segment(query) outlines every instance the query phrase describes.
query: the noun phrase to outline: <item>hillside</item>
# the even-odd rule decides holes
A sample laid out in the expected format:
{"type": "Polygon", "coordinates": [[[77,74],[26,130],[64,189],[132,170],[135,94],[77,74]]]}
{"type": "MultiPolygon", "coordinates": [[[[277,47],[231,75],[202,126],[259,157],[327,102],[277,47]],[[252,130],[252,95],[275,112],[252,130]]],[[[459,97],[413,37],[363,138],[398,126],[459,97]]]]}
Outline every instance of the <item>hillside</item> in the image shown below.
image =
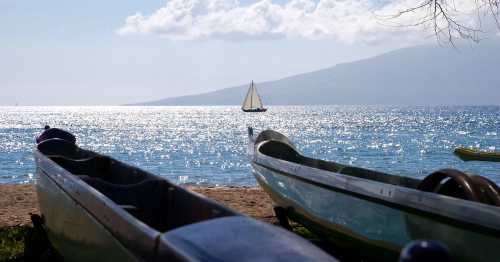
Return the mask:
{"type": "MultiPolygon", "coordinates": [[[[439,47],[435,45],[411,47],[390,52],[371,58],[349,63],[341,64],[321,70],[289,77],[274,81],[257,83],[257,87],[265,105],[338,104],[391,104],[395,105],[408,104],[434,105],[459,104],[500,104],[500,41],[488,41],[471,47],[463,47],[458,50],[446,47],[439,47]]],[[[150,102],[140,103],[135,105],[240,105],[249,86],[246,84],[241,86],[222,89],[217,91],[196,95],[168,98],[150,102]]]]}

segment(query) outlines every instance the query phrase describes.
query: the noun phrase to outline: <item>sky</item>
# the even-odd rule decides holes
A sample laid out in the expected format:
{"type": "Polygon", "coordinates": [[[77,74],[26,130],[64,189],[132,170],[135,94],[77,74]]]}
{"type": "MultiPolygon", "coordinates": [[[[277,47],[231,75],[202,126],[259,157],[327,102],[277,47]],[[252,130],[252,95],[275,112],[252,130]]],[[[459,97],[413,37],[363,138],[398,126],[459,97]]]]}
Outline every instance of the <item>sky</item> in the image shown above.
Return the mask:
{"type": "MultiPolygon", "coordinates": [[[[151,1],[110,0],[64,1],[60,0],[44,1],[0,0],[0,105],[118,105],[210,91],[248,83],[252,80],[258,82],[274,80],[380,54],[398,48],[436,41],[425,29],[394,26],[379,18],[409,6],[408,0],[276,0],[189,0],[151,1]]],[[[464,2],[466,0],[457,0],[458,5],[464,2]]]]}

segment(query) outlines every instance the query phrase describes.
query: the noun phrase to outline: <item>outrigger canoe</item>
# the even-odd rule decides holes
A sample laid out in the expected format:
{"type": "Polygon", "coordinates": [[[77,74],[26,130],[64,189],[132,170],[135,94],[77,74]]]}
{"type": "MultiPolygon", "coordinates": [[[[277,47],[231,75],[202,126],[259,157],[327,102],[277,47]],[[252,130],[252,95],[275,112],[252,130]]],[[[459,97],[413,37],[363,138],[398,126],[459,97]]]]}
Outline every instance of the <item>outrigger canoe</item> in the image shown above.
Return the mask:
{"type": "Polygon", "coordinates": [[[465,148],[457,148],[454,150],[454,154],[464,161],[481,161],[496,162],[500,162],[500,152],[490,152],[471,149],[465,148]]]}
{"type": "Polygon", "coordinates": [[[268,261],[280,260],[291,261],[335,261],[335,259],[305,240],[283,229],[251,219],[204,197],[171,183],[164,179],[104,155],[82,149],[75,145],[76,138],[70,133],[57,129],[49,129],[37,138],[37,147],[34,153],[37,167],[37,192],[45,230],[52,244],[65,261],[268,261]]]}
{"type": "Polygon", "coordinates": [[[422,180],[379,172],[303,156],[286,136],[271,130],[264,131],[257,135],[253,135],[253,129],[249,127],[249,150],[253,174],[260,185],[270,196],[275,204],[278,217],[284,225],[291,219],[303,225],[311,231],[331,242],[336,247],[367,257],[371,260],[395,261],[402,247],[410,241],[421,239],[437,240],[447,246],[456,261],[497,261],[500,257],[500,190],[495,183],[483,177],[466,174],[452,169],[440,170],[431,174],[422,180]]]}

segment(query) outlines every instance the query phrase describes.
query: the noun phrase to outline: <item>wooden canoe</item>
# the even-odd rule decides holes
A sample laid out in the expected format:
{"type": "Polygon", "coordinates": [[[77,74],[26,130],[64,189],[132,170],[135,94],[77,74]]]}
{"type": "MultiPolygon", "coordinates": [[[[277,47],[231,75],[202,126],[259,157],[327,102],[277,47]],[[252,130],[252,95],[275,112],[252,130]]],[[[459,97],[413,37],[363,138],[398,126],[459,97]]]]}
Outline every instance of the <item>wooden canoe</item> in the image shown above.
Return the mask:
{"type": "Polygon", "coordinates": [[[80,148],[74,144],[71,134],[59,135],[62,133],[48,130],[39,138],[35,156],[37,168],[37,192],[45,229],[52,244],[63,257],[65,261],[248,261],[261,260],[318,261],[335,261],[335,259],[305,240],[283,229],[251,219],[221,205],[207,198],[171,183],[164,179],[109,157],[80,148]]]}
{"type": "Polygon", "coordinates": [[[249,149],[253,174],[260,185],[270,196],[279,210],[284,210],[285,216],[302,224],[312,231],[330,241],[334,246],[344,248],[372,260],[395,261],[402,247],[409,242],[418,239],[430,239],[440,241],[446,245],[456,261],[497,261],[500,255],[500,191],[496,184],[483,177],[468,175],[455,170],[448,169],[437,171],[423,180],[388,174],[356,167],[306,157],[301,154],[286,136],[268,129],[257,135],[249,127],[249,149]]]}
{"type": "Polygon", "coordinates": [[[490,152],[471,149],[465,148],[457,148],[454,150],[454,154],[464,161],[481,161],[496,162],[500,162],[500,152],[490,152]]]}

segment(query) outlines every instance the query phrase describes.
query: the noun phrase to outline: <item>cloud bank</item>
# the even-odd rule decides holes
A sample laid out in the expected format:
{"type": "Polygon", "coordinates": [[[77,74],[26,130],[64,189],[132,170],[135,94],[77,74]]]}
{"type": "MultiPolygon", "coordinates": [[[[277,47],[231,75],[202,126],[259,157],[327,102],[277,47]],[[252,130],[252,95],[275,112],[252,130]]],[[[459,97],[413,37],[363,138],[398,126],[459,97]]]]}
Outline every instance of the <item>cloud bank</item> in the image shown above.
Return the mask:
{"type": "MultiPolygon", "coordinates": [[[[137,13],[126,18],[125,24],[116,31],[119,35],[136,34],[157,34],[172,39],[183,40],[206,39],[224,39],[228,40],[282,38],[329,39],[334,39],[345,42],[364,42],[373,43],[395,37],[402,39],[420,39],[424,36],[432,35],[430,30],[420,27],[408,27],[396,26],[401,24],[411,24],[427,10],[421,10],[404,16],[398,19],[396,25],[393,20],[386,20],[381,16],[397,14],[399,10],[404,10],[415,5],[416,1],[412,0],[322,0],[317,1],[307,0],[292,0],[284,4],[277,4],[267,0],[261,0],[249,5],[242,5],[236,0],[170,0],[161,8],[149,15],[137,13]]],[[[471,9],[469,0],[456,0],[456,5],[461,5],[467,10],[471,9]]]]}

